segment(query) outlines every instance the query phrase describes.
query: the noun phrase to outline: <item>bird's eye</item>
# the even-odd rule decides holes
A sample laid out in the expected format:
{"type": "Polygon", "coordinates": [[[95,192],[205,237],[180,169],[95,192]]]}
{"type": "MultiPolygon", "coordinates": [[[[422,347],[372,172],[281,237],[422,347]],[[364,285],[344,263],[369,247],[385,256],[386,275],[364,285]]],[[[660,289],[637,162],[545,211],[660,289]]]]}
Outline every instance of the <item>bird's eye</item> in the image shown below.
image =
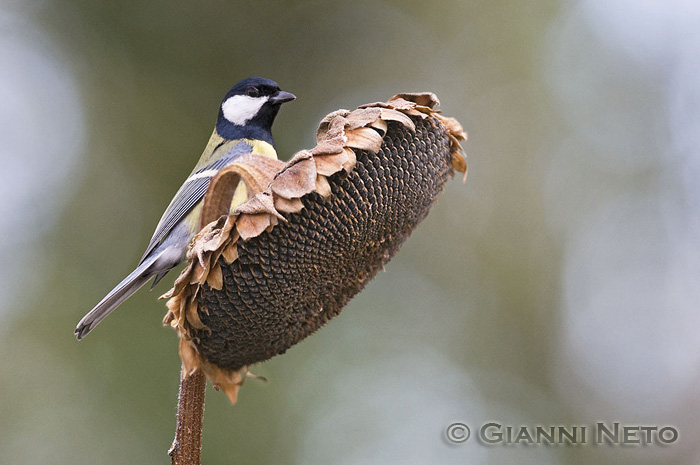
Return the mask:
{"type": "Polygon", "coordinates": [[[260,93],[259,89],[255,87],[252,87],[247,90],[247,95],[250,97],[257,97],[261,94],[260,93]]]}

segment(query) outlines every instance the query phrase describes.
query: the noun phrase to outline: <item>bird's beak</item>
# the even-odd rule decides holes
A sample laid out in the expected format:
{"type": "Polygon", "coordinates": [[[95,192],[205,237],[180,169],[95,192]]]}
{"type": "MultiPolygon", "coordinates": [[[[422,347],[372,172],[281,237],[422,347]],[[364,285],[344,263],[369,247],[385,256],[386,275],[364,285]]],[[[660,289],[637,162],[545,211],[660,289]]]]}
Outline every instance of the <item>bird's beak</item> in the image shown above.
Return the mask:
{"type": "Polygon", "coordinates": [[[296,96],[288,92],[283,91],[279,91],[278,93],[270,97],[268,100],[274,104],[281,104],[296,99],[296,96]]]}

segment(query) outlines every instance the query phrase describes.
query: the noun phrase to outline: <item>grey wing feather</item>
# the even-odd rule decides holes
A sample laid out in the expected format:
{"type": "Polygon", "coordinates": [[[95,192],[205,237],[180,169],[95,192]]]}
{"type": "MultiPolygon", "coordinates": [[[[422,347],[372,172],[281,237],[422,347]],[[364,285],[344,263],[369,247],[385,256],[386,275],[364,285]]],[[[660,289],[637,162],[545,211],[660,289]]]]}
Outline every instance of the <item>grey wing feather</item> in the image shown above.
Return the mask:
{"type": "Polygon", "coordinates": [[[203,168],[192,173],[175,195],[162,217],[154,233],[146,250],[139,263],[143,263],[145,259],[161,242],[170,232],[177,223],[182,220],[199,201],[203,198],[213,176],[192,177],[210,170],[217,171],[224,167],[241,154],[241,151],[234,148],[225,156],[217,160],[203,168]]]}
{"type": "Polygon", "coordinates": [[[188,181],[178,191],[165,212],[158,225],[140,262],[141,264],[145,259],[161,242],[178,222],[182,220],[187,214],[203,197],[209,185],[210,178],[206,177],[188,181]]]}

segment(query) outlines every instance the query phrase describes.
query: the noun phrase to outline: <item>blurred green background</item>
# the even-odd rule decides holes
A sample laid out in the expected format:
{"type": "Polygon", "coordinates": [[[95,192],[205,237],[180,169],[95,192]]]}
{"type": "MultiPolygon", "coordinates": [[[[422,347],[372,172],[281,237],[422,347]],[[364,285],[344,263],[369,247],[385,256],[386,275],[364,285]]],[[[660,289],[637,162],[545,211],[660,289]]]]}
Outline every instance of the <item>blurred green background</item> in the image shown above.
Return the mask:
{"type": "Polygon", "coordinates": [[[78,320],[136,264],[164,208],[201,153],[213,126],[220,100],[233,83],[252,74],[272,78],[299,98],[283,108],[273,130],[283,159],[313,144],[316,125],[327,112],[387,98],[397,92],[431,90],[439,95],[445,115],[457,117],[468,131],[468,183],[450,182],[435,208],[387,268],[328,326],[287,353],[253,369],[270,382],[248,381],[233,407],[222,393],[207,392],[203,463],[300,464],[604,464],[687,464],[699,462],[700,362],[700,4],[695,0],[356,1],[328,1],[0,0],[0,154],[2,162],[0,249],[6,262],[0,273],[0,352],[0,464],[80,464],[169,463],[166,452],[173,438],[179,369],[176,333],[160,325],[166,307],[155,298],[169,288],[175,272],[152,292],[140,291],[80,344],[71,334],[78,320]],[[668,446],[483,446],[474,439],[455,447],[444,440],[445,427],[458,420],[476,430],[488,420],[514,426],[607,424],[675,426],[680,441],[668,446]]]}

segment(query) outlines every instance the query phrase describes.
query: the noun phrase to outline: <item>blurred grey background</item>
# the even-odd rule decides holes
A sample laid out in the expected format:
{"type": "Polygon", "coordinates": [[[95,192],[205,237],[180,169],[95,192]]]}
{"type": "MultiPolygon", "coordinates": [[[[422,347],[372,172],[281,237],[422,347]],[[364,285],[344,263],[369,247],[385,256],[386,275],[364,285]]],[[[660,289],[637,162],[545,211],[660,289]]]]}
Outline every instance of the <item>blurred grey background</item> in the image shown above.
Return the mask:
{"type": "Polygon", "coordinates": [[[154,292],[140,291],[80,344],[71,334],[79,318],[136,265],[165,206],[199,156],[211,132],[221,97],[233,83],[252,74],[273,78],[299,98],[283,108],[274,128],[283,158],[312,145],[316,124],[327,112],[385,98],[402,91],[435,91],[446,115],[459,118],[468,132],[468,183],[451,182],[435,208],[388,267],[328,326],[284,355],[253,368],[270,382],[247,381],[233,407],[222,393],[207,392],[203,463],[306,464],[608,464],[687,464],[700,462],[700,333],[700,4],[696,0],[330,1],[0,0],[0,155],[2,163],[0,249],[6,263],[0,271],[0,464],[79,464],[170,463],[166,453],[173,436],[179,369],[176,333],[161,326],[165,305],[155,299],[171,285],[174,272],[154,292]],[[489,420],[516,426],[609,424],[675,426],[681,438],[670,446],[482,446],[474,440],[453,447],[444,440],[445,427],[458,420],[476,429],[489,420]]]}

